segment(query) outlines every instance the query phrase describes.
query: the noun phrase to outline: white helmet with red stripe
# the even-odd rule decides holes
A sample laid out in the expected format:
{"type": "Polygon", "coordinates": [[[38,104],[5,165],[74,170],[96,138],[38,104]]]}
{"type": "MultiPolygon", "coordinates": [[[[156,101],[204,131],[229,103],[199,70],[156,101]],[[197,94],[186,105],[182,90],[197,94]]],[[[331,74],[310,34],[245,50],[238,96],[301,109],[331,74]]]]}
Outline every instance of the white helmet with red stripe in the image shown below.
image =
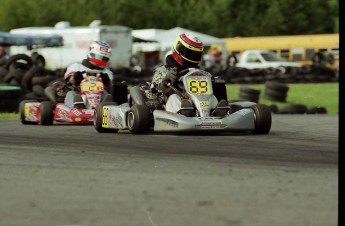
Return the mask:
{"type": "Polygon", "coordinates": [[[111,55],[111,49],[110,45],[106,42],[102,41],[93,41],[89,47],[89,52],[88,50],[87,58],[91,64],[93,64],[101,68],[103,68],[106,66],[110,59],[111,55]]]}
{"type": "Polygon", "coordinates": [[[198,65],[200,62],[202,58],[203,50],[203,44],[201,40],[197,37],[193,35],[187,33],[183,33],[176,38],[173,48],[172,53],[172,55],[176,62],[177,62],[184,67],[185,63],[190,65],[193,64],[198,65]]]}

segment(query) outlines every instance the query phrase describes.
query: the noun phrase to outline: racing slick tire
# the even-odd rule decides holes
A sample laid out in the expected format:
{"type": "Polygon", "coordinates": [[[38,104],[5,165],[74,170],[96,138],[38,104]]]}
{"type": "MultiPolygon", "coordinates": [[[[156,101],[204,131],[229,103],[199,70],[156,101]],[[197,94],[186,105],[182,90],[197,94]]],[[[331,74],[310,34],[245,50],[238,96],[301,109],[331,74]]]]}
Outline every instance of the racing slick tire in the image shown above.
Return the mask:
{"type": "Polygon", "coordinates": [[[251,132],[254,134],[268,134],[271,128],[272,120],[271,112],[270,108],[266,105],[262,104],[257,104],[250,107],[254,110],[255,129],[251,132]]]}
{"type": "Polygon", "coordinates": [[[28,100],[24,100],[20,102],[19,107],[19,114],[21,123],[25,125],[32,124],[38,124],[37,122],[33,122],[27,121],[25,119],[25,104],[28,103],[32,103],[32,102],[36,103],[38,101],[28,100]]]}
{"type": "Polygon", "coordinates": [[[103,108],[104,106],[113,105],[118,105],[114,102],[102,102],[98,104],[97,103],[94,114],[94,120],[93,118],[94,124],[94,128],[100,133],[117,133],[118,131],[118,129],[110,129],[104,128],[102,127],[103,121],[103,117],[105,116],[103,113],[103,108]]]}
{"type": "Polygon", "coordinates": [[[42,101],[40,105],[40,121],[41,125],[52,125],[54,120],[54,111],[53,104],[49,101],[42,101]]]}
{"type": "Polygon", "coordinates": [[[133,134],[148,134],[148,133],[150,129],[150,123],[151,121],[150,112],[149,108],[145,105],[140,105],[134,104],[131,108],[128,113],[127,118],[127,125],[129,129],[129,131],[133,134]]]}

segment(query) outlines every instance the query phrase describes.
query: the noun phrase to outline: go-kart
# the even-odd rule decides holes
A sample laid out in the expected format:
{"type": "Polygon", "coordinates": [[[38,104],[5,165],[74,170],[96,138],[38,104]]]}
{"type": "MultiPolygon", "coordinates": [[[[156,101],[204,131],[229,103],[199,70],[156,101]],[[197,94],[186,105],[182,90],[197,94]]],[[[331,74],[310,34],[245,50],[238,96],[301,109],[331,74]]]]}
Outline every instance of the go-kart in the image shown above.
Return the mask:
{"type": "MultiPolygon", "coordinates": [[[[40,102],[33,100],[24,100],[20,103],[19,107],[20,119],[23,124],[31,124],[52,125],[54,121],[59,122],[64,122],[76,124],[93,124],[94,107],[102,101],[102,95],[104,91],[104,86],[101,77],[97,75],[101,72],[97,70],[89,70],[84,72],[84,77],[79,87],[72,87],[70,88],[76,90],[80,101],[71,108],[64,104],[63,100],[57,101],[53,94],[50,92],[46,92],[46,94],[50,100],[40,102]]],[[[112,97],[110,94],[106,97],[107,101],[112,101],[112,97]]],[[[52,87],[47,87],[45,91],[50,88],[52,87]]]]}
{"type": "Polygon", "coordinates": [[[268,106],[248,101],[226,101],[226,106],[218,107],[226,113],[221,116],[215,116],[211,113],[216,109],[211,109],[213,91],[212,82],[210,73],[199,69],[192,68],[181,72],[179,80],[183,91],[170,87],[183,98],[189,98],[193,103],[193,107],[181,108],[180,112],[174,113],[165,110],[165,102],[166,96],[162,93],[158,91],[150,85],[140,85],[133,87],[130,92],[130,100],[128,105],[119,105],[103,103],[96,106],[94,117],[94,126],[97,131],[101,133],[106,132],[117,132],[120,130],[128,130],[133,134],[146,134],[150,132],[183,132],[206,131],[249,131],[255,134],[268,134],[271,128],[271,112],[268,106]],[[182,111],[192,111],[191,116],[186,116],[182,111]]]}

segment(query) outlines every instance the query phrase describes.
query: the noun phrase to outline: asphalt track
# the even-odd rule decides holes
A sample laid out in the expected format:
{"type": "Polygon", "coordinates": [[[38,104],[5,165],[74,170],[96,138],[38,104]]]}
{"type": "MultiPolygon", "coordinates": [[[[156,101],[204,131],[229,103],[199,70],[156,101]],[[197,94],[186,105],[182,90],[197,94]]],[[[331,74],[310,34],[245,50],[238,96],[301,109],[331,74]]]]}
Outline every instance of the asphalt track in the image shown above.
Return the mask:
{"type": "Polygon", "coordinates": [[[178,135],[170,134],[131,135],[127,131],[116,134],[100,134],[91,126],[59,125],[48,126],[32,125],[23,125],[17,120],[0,120],[0,226],[60,226],[64,225],[103,226],[263,226],[338,226],[338,147],[339,115],[273,115],[272,129],[268,135],[252,135],[247,133],[178,135]]]}

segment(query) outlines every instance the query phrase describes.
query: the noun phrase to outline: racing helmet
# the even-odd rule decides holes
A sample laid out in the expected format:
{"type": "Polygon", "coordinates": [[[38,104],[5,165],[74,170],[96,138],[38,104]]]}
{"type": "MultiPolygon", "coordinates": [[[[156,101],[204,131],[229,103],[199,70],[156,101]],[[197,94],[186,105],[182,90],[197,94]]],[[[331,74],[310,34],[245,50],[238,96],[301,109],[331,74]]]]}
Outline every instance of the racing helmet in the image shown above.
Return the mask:
{"type": "Polygon", "coordinates": [[[181,66],[185,66],[186,64],[190,65],[194,65],[197,66],[200,62],[202,58],[203,50],[203,44],[201,40],[197,37],[193,35],[187,33],[183,33],[177,37],[174,44],[172,52],[172,55],[176,62],[180,64],[181,66]]]}
{"type": "Polygon", "coordinates": [[[87,54],[87,58],[90,63],[97,66],[101,68],[103,68],[106,66],[110,59],[111,55],[111,49],[110,45],[106,42],[102,41],[94,41],[90,44],[89,49],[87,54]]]}

